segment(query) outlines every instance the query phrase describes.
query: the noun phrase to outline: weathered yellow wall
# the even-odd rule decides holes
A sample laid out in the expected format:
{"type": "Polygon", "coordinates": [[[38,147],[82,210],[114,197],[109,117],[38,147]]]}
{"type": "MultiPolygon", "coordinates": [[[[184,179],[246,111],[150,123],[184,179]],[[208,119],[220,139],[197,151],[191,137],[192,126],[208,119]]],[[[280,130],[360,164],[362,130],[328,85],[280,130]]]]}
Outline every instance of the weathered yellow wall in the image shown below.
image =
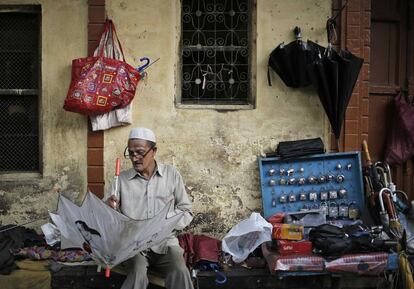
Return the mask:
{"type": "MultiPolygon", "coordinates": [[[[274,74],[272,87],[267,86],[267,67],[268,55],[277,44],[293,40],[292,28],[297,25],[301,26],[304,38],[326,44],[325,22],[331,12],[331,0],[312,1],[304,0],[257,0],[256,22],[256,58],[253,68],[256,72],[255,86],[257,98],[255,110],[221,111],[206,109],[176,108],[175,101],[180,92],[177,76],[179,65],[180,2],[176,0],[127,0],[121,1],[107,0],[107,15],[114,20],[128,62],[137,67],[141,56],[161,59],[149,69],[147,83],[140,82],[133,105],[133,126],[146,126],[152,128],[157,134],[159,148],[157,158],[161,162],[175,164],[181,171],[194,204],[195,219],[192,226],[193,232],[202,232],[220,237],[237,222],[246,217],[253,211],[261,211],[261,200],[257,156],[273,149],[279,141],[322,136],[326,139],[326,120],[316,93],[311,89],[289,89],[274,74]]],[[[73,113],[65,112],[62,107],[70,80],[70,60],[87,55],[87,0],[81,0],[0,0],[0,4],[42,4],[42,83],[41,110],[44,170],[42,175],[0,175],[0,220],[2,224],[27,221],[38,217],[55,208],[57,192],[60,191],[79,201],[86,189],[86,118],[73,113]]],[[[113,178],[115,158],[122,155],[131,126],[105,131],[105,175],[107,188],[113,178]]],[[[122,168],[130,168],[129,161],[123,159],[122,168]]]]}
{"type": "MultiPolygon", "coordinates": [[[[86,188],[86,147],[87,125],[86,118],[74,113],[65,112],[62,108],[70,81],[71,59],[87,56],[87,0],[40,0],[36,1],[24,0],[0,0],[0,5],[40,4],[42,6],[41,21],[42,25],[41,32],[42,57],[41,64],[42,73],[41,92],[41,126],[43,174],[0,174],[0,224],[5,224],[26,222],[47,215],[47,211],[56,209],[58,191],[75,200],[80,200],[86,188]]],[[[35,227],[47,221],[46,219],[32,224],[35,227]]]]}
{"type": "MultiPolygon", "coordinates": [[[[331,12],[331,0],[325,0],[257,0],[257,29],[256,62],[252,64],[257,72],[256,84],[257,106],[253,110],[223,111],[204,109],[185,109],[176,107],[175,102],[179,89],[176,76],[179,63],[180,4],[178,0],[126,0],[120,1],[106,0],[107,15],[114,20],[128,63],[138,67],[140,57],[147,56],[153,59],[160,57],[159,61],[148,70],[149,76],[146,84],[140,83],[136,97],[133,103],[133,126],[144,126],[152,128],[156,133],[158,140],[158,153],[157,157],[159,161],[176,165],[182,173],[194,204],[195,218],[193,222],[193,231],[207,233],[220,237],[237,222],[246,217],[253,211],[261,211],[261,198],[257,158],[262,153],[274,149],[278,141],[308,138],[322,136],[327,140],[325,116],[314,89],[292,89],[287,87],[274,75],[272,88],[267,85],[267,63],[269,54],[276,45],[283,41],[290,42],[293,38],[292,30],[297,25],[301,26],[304,39],[308,39],[326,44],[325,23],[331,12]]],[[[105,147],[106,187],[113,178],[115,158],[122,154],[131,125],[105,131],[105,147]]],[[[129,161],[124,160],[121,166],[125,169],[130,167],[129,161]]]]}

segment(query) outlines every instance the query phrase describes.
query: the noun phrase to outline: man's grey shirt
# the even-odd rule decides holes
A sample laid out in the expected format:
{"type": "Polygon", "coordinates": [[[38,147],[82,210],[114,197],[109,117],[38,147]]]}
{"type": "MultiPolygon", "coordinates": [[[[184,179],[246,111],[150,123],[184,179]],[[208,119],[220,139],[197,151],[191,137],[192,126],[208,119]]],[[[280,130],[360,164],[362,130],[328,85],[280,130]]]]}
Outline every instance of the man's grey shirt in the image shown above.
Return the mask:
{"type": "MultiPolygon", "coordinates": [[[[187,195],[182,177],[175,167],[169,165],[157,164],[156,170],[148,181],[139,173],[132,168],[128,170],[121,172],[118,178],[118,187],[120,199],[120,208],[121,212],[132,219],[141,220],[151,219],[157,214],[172,200],[174,204],[174,212],[170,212],[170,215],[184,211],[191,211],[191,204],[187,195]]],[[[170,237],[164,242],[151,248],[155,252],[161,254],[165,254],[168,250],[167,246],[178,245],[178,240],[172,232],[170,237]]],[[[191,222],[191,218],[184,218],[177,229],[182,229],[191,222]]],[[[115,182],[113,182],[110,189],[105,195],[105,200],[112,195],[115,188],[115,182]]]]}

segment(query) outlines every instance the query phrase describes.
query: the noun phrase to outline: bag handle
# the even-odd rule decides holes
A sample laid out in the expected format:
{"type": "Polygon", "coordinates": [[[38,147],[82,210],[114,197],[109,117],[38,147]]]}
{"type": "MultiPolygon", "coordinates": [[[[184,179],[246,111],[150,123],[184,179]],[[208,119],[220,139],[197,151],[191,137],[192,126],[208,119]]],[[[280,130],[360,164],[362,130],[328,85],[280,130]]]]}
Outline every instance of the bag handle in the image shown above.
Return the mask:
{"type": "Polygon", "coordinates": [[[109,32],[108,34],[109,28],[109,23],[107,19],[104,25],[104,29],[101,35],[100,39],[99,44],[96,48],[94,52],[93,56],[104,56],[105,43],[108,41],[109,32]]]}
{"type": "Polygon", "coordinates": [[[114,39],[116,40],[115,43],[114,48],[113,46],[114,51],[114,55],[117,55],[122,56],[122,59],[125,63],[125,57],[123,51],[122,46],[119,39],[116,31],[115,26],[112,21],[113,20],[109,20],[111,24],[111,30],[112,41],[114,44],[114,39]],[[115,35],[115,39],[114,37],[115,35]],[[116,54],[115,52],[116,50],[116,54]]]}
{"type": "Polygon", "coordinates": [[[122,47],[116,32],[115,26],[112,20],[107,19],[105,23],[103,32],[102,33],[98,47],[94,50],[94,56],[106,57],[120,60],[125,61],[125,57],[123,52],[122,47]]]}

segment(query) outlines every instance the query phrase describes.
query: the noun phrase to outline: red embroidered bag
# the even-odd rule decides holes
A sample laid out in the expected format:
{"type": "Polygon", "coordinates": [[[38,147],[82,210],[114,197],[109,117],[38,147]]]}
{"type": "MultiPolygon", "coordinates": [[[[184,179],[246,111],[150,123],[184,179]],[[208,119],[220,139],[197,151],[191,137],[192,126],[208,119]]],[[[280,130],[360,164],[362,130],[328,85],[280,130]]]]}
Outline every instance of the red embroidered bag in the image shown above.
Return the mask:
{"type": "Polygon", "coordinates": [[[75,59],[72,62],[72,77],[70,86],[65,101],[63,108],[68,111],[80,113],[86,115],[97,115],[105,113],[117,108],[123,108],[131,102],[135,95],[136,87],[141,77],[139,72],[125,61],[121,45],[117,36],[114,25],[111,20],[107,20],[102,34],[97,56],[75,59]],[[107,36],[113,37],[113,42],[120,48],[122,60],[104,57],[104,44],[107,36]]]}

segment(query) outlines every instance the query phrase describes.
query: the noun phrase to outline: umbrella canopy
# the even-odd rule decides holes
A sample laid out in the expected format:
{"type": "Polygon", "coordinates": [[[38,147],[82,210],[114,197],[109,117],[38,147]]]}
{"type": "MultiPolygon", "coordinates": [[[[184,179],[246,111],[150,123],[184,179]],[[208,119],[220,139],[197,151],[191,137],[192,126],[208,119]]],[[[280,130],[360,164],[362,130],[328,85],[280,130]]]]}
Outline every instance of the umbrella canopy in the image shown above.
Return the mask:
{"type": "Polygon", "coordinates": [[[146,220],[134,220],[109,207],[101,200],[89,191],[80,207],[73,203],[68,199],[61,195],[59,197],[57,212],[49,214],[61,233],[61,249],[78,247],[90,252],[97,264],[107,268],[111,268],[135,255],[139,252],[147,249],[162,242],[165,238],[169,236],[176,226],[191,220],[191,216],[189,212],[174,212],[172,207],[173,201],[172,199],[154,218],[146,220]]]}
{"type": "Polygon", "coordinates": [[[309,66],[309,73],[312,78],[312,82],[316,85],[319,97],[329,120],[335,137],[338,142],[340,135],[342,126],[345,115],[346,109],[348,105],[355,85],[361,68],[363,63],[363,59],[356,56],[350,52],[345,50],[341,50],[337,52],[332,48],[331,39],[332,32],[330,30],[335,28],[334,20],[329,19],[327,24],[328,34],[328,40],[329,44],[322,56],[309,66]]]}
{"type": "MultiPolygon", "coordinates": [[[[324,53],[325,48],[309,40],[305,42],[301,40],[301,34],[299,26],[294,28],[295,40],[286,45],[283,43],[279,44],[270,54],[269,59],[268,66],[275,71],[286,85],[293,88],[304,87],[310,85],[312,82],[307,66],[317,59],[318,55],[324,53]]],[[[269,85],[271,85],[270,76],[270,71],[268,68],[268,79],[269,85]]]]}

